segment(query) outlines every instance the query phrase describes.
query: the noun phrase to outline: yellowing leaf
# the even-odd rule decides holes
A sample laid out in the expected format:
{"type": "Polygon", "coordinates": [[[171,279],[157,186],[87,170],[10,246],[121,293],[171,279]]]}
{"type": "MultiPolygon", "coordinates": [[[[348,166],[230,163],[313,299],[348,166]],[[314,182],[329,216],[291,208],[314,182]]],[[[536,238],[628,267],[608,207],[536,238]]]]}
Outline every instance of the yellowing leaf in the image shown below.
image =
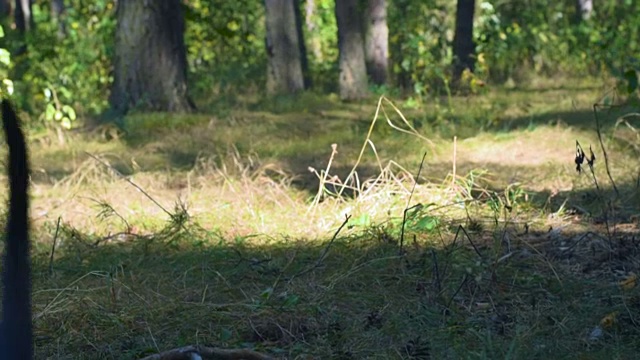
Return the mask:
{"type": "Polygon", "coordinates": [[[637,284],[638,276],[634,273],[630,273],[624,280],[619,283],[620,287],[621,287],[625,290],[629,290],[634,288],[637,284]]]}
{"type": "Polygon", "coordinates": [[[608,314],[604,317],[601,319],[600,323],[603,328],[609,328],[615,324],[617,320],[617,317],[618,313],[614,311],[608,314]]]}

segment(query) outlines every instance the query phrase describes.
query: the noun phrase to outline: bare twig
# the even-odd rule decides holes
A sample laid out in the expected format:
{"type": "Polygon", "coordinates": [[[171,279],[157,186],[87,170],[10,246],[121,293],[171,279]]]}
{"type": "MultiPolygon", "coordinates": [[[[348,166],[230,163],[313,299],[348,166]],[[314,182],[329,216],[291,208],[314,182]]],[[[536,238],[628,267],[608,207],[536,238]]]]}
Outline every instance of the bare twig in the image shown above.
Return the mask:
{"type": "Polygon", "coordinates": [[[338,235],[341,231],[347,224],[351,217],[351,215],[346,215],[344,221],[336,231],[331,239],[317,260],[314,265],[305,269],[294,275],[288,280],[290,281],[295,278],[305,274],[319,267],[325,259],[328,253],[331,246],[334,242],[338,235]]]}
{"type": "Polygon", "coordinates": [[[448,309],[453,301],[455,297],[459,292],[467,281],[467,274],[464,274],[463,278],[460,284],[456,290],[451,296],[449,300],[446,305],[447,310],[448,309]]]}
{"type": "Polygon", "coordinates": [[[440,293],[442,288],[441,283],[441,279],[439,271],[437,255],[435,251],[431,248],[431,253],[433,260],[434,265],[435,281],[436,288],[438,293],[440,293]]]}
{"type": "Polygon", "coordinates": [[[457,230],[454,238],[454,242],[455,242],[459,235],[460,231],[462,231],[478,256],[482,259],[483,257],[481,253],[475,244],[471,239],[470,235],[467,232],[465,228],[461,225],[460,224],[457,230]]]}
{"type": "Polygon", "coordinates": [[[163,211],[171,217],[173,217],[173,214],[167,210],[156,200],[152,197],[141,187],[123,175],[109,164],[104,161],[96,156],[88,152],[84,152],[89,156],[111,170],[119,177],[127,182],[138,190],[157,206],[163,211]]]}
{"type": "Polygon", "coordinates": [[[456,180],[456,176],[457,156],[457,136],[454,136],[453,141],[453,155],[452,174],[452,181],[451,185],[453,190],[455,188],[456,180]]]}
{"type": "Polygon", "coordinates": [[[55,233],[54,237],[50,256],[49,267],[49,275],[53,275],[53,263],[54,255],[56,247],[60,226],[61,221],[61,217],[59,216],[57,220],[57,224],[55,233]]]}
{"type": "MultiPolygon", "coordinates": [[[[109,164],[104,161],[96,156],[88,152],[84,152],[89,156],[111,170],[115,174],[122,179],[127,182],[134,187],[144,195],[159,208],[168,215],[171,219],[175,219],[175,214],[171,213],[141,187],[123,175],[109,164]]],[[[189,232],[187,228],[181,222],[181,226],[185,232],[189,232]]]]}
{"type": "Polygon", "coordinates": [[[402,251],[404,242],[404,237],[405,227],[407,212],[415,207],[409,208],[410,203],[415,190],[416,185],[422,170],[427,153],[428,152],[424,152],[419,168],[417,173],[408,199],[407,204],[403,212],[403,218],[401,227],[400,246],[400,251],[402,251]]]}
{"type": "Polygon", "coordinates": [[[600,128],[600,124],[598,114],[598,108],[602,106],[597,103],[593,105],[593,110],[594,116],[596,123],[596,130],[599,142],[602,150],[605,163],[605,168],[610,181],[615,192],[617,197],[619,196],[619,192],[611,173],[609,165],[608,157],[603,141],[600,128]]]}

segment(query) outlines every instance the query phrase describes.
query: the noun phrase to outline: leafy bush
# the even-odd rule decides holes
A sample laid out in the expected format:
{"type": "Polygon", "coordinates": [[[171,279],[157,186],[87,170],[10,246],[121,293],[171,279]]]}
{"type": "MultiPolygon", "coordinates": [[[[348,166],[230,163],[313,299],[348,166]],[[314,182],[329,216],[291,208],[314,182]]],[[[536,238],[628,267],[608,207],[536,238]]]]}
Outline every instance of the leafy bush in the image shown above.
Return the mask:
{"type": "Polygon", "coordinates": [[[485,75],[494,80],[503,81],[510,77],[517,77],[528,71],[541,75],[554,75],[561,72],[581,76],[588,74],[595,75],[604,70],[614,73],[621,73],[633,62],[640,50],[640,34],[636,31],[640,26],[640,3],[631,0],[619,1],[609,1],[596,3],[593,17],[589,20],[577,22],[575,3],[544,0],[527,1],[523,0],[517,0],[508,2],[484,1],[480,3],[480,11],[476,19],[476,39],[478,55],[484,62],[485,75]]]}
{"type": "Polygon", "coordinates": [[[64,127],[70,127],[76,112],[89,115],[98,114],[106,108],[111,80],[110,70],[113,51],[115,24],[114,1],[104,0],[88,3],[78,0],[66,1],[67,7],[66,12],[61,20],[65,23],[66,35],[59,34],[57,19],[52,18],[48,1],[37,1],[33,6],[33,14],[37,29],[29,34],[26,39],[28,50],[20,61],[27,63],[19,85],[22,90],[16,94],[24,106],[41,115],[39,119],[46,122],[57,121],[64,127]]]}
{"type": "Polygon", "coordinates": [[[440,90],[447,85],[448,70],[452,59],[451,44],[453,39],[455,19],[450,15],[455,13],[455,2],[449,2],[432,0],[426,1],[398,0],[395,6],[390,6],[388,19],[390,37],[389,41],[392,72],[396,77],[398,85],[408,89],[412,89],[415,94],[421,96],[432,90],[440,90]]]}
{"type": "Polygon", "coordinates": [[[245,88],[259,86],[264,82],[266,67],[266,56],[264,46],[264,4],[260,2],[246,0],[238,1],[210,0],[193,0],[183,7],[186,20],[185,40],[192,88],[197,94],[208,95],[212,94],[212,86],[219,89],[215,94],[228,92],[240,86],[245,88]]]}

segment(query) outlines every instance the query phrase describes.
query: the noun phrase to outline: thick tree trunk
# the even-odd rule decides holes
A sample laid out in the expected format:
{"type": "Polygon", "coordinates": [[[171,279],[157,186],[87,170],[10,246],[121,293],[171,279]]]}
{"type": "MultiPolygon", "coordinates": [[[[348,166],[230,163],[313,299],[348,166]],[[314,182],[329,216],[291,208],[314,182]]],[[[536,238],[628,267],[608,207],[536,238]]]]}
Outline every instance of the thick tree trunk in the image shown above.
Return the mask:
{"type": "Polygon", "coordinates": [[[588,20],[591,16],[593,11],[593,0],[574,0],[576,1],[576,5],[577,21],[579,22],[588,20]]]}
{"type": "Polygon", "coordinates": [[[473,40],[473,23],[475,7],[475,0],[457,0],[456,25],[453,45],[454,65],[453,81],[457,82],[465,69],[474,70],[474,57],[475,46],[473,40]]]}
{"type": "Polygon", "coordinates": [[[388,36],[389,32],[387,24],[387,0],[368,0],[368,4],[365,21],[365,57],[368,75],[376,85],[381,85],[386,84],[388,67],[388,36]]]}
{"type": "Polygon", "coordinates": [[[132,108],[146,110],[180,112],[190,111],[195,108],[188,97],[186,75],[187,71],[186,52],[184,42],[184,21],[181,8],[181,0],[146,1],[136,0],[119,0],[116,9],[117,22],[114,67],[114,81],[110,98],[111,107],[117,115],[122,115],[132,108]]]}
{"type": "Polygon", "coordinates": [[[282,93],[294,93],[304,89],[303,67],[302,63],[300,43],[296,23],[296,19],[294,7],[294,0],[265,0],[266,14],[266,47],[268,59],[267,76],[267,93],[272,95],[282,93]]]}
{"type": "Polygon", "coordinates": [[[365,97],[367,93],[367,80],[366,69],[360,12],[358,9],[358,0],[336,0],[335,10],[338,30],[339,64],[340,69],[339,82],[340,97],[344,100],[353,100],[365,97]]]}

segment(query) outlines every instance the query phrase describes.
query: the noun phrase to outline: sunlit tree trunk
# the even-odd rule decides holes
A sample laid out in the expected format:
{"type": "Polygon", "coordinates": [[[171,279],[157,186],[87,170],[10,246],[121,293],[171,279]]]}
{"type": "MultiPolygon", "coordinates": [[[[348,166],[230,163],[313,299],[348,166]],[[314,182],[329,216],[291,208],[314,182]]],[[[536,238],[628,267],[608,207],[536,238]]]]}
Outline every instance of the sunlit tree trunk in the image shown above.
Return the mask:
{"type": "Polygon", "coordinates": [[[387,80],[388,62],[388,36],[389,32],[387,24],[387,0],[368,0],[368,4],[365,19],[365,56],[367,71],[374,84],[381,85],[385,84],[387,80]]]}
{"type": "Polygon", "coordinates": [[[473,22],[475,7],[475,0],[457,0],[456,25],[453,45],[454,65],[454,69],[453,78],[455,83],[459,80],[462,73],[465,69],[474,70],[474,59],[473,59],[475,48],[473,40],[473,22]]]}
{"type": "Polygon", "coordinates": [[[353,100],[365,97],[367,92],[367,79],[361,21],[361,13],[358,8],[358,0],[336,0],[335,10],[338,30],[339,64],[340,69],[339,80],[339,87],[340,97],[344,100],[353,100]]]}
{"type": "Polygon", "coordinates": [[[300,41],[296,24],[296,17],[294,7],[298,5],[293,3],[296,0],[265,0],[266,14],[266,47],[268,59],[267,76],[267,91],[269,94],[290,93],[294,93],[304,89],[304,83],[300,41]]]}
{"type": "Polygon", "coordinates": [[[591,17],[593,10],[593,0],[575,0],[576,2],[576,6],[577,20],[579,21],[583,21],[587,20],[591,17]]]}
{"type": "Polygon", "coordinates": [[[123,114],[132,108],[146,110],[180,112],[190,111],[195,108],[188,97],[186,76],[187,72],[186,52],[183,38],[184,24],[180,0],[145,1],[139,0],[118,0],[116,12],[117,19],[114,67],[114,79],[110,100],[111,107],[117,116],[123,114]]]}

